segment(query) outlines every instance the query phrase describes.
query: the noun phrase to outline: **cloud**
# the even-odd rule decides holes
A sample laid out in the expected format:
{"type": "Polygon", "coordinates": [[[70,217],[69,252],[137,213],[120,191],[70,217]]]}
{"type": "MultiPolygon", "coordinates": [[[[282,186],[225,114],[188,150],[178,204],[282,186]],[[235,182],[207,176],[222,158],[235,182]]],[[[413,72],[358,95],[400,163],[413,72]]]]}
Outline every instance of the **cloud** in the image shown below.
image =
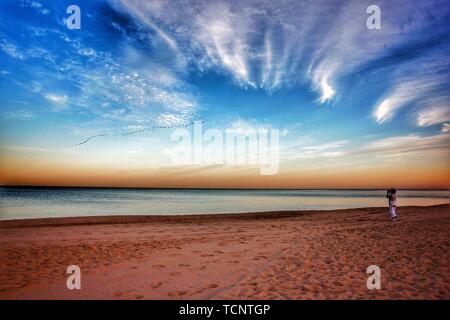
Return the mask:
{"type": "Polygon", "coordinates": [[[354,150],[349,154],[370,154],[390,158],[421,156],[447,156],[450,152],[448,146],[450,142],[450,136],[446,134],[440,134],[428,136],[423,136],[415,134],[409,134],[411,135],[400,136],[396,136],[378,140],[370,143],[356,150],[354,150]]]}
{"type": "Polygon", "coordinates": [[[66,104],[68,100],[68,99],[67,95],[61,95],[50,93],[49,93],[45,95],[45,98],[54,103],[60,105],[66,104]]]}
{"type": "Polygon", "coordinates": [[[406,104],[415,98],[406,90],[406,92],[403,88],[399,88],[394,91],[381,101],[375,108],[373,115],[377,123],[383,123],[391,120],[397,111],[406,104]]]}
{"type": "Polygon", "coordinates": [[[41,59],[45,61],[50,63],[55,64],[56,55],[50,51],[44,48],[40,47],[31,47],[26,49],[20,48],[16,45],[8,41],[0,35],[0,50],[12,57],[19,60],[24,60],[32,58],[41,59]]]}
{"type": "Polygon", "coordinates": [[[25,55],[13,44],[3,39],[1,39],[0,42],[0,49],[7,54],[12,57],[20,60],[24,60],[25,59],[25,55]]]}
{"type": "Polygon", "coordinates": [[[311,159],[315,158],[320,159],[326,158],[339,157],[345,155],[347,151],[350,146],[349,141],[345,140],[339,140],[331,141],[320,143],[314,143],[313,137],[304,137],[298,141],[290,144],[283,147],[282,152],[283,159],[287,160],[300,159],[311,159]]]}
{"type": "Polygon", "coordinates": [[[450,106],[437,106],[422,110],[417,113],[417,125],[421,127],[432,126],[430,125],[441,124],[450,121],[450,106]]]}
{"type": "MultiPolygon", "coordinates": [[[[405,2],[398,6],[382,1],[383,31],[366,29],[367,4],[348,1],[313,1],[306,2],[242,1],[228,2],[199,0],[194,2],[179,1],[109,0],[118,19],[108,21],[107,25],[116,36],[113,42],[96,47],[91,41],[92,34],[75,35],[62,30],[33,27],[32,34],[38,44],[43,37],[50,37],[64,50],[54,51],[47,47],[32,45],[25,50],[3,39],[0,43],[0,49],[19,59],[43,57],[49,66],[32,66],[33,81],[43,81],[42,86],[66,82],[75,88],[66,101],[45,97],[54,104],[67,106],[78,112],[110,121],[125,122],[120,125],[141,125],[141,121],[166,121],[168,116],[178,117],[187,112],[193,112],[201,107],[200,95],[189,82],[192,74],[217,73],[227,76],[243,88],[264,90],[270,94],[284,88],[306,88],[314,91],[316,103],[327,103],[343,97],[346,77],[350,77],[357,85],[356,74],[360,73],[365,82],[383,75],[383,85],[376,85],[374,90],[380,98],[375,105],[369,102],[376,123],[387,123],[405,106],[414,106],[414,113],[434,107],[428,103],[430,95],[445,97],[442,88],[445,78],[441,73],[448,70],[448,63],[442,57],[446,47],[439,41],[440,33],[425,38],[423,34],[442,21],[449,10],[434,4],[424,3],[419,6],[433,15],[433,20],[417,12],[417,7],[405,2]],[[409,17],[415,17],[413,24],[409,17]]],[[[32,1],[25,1],[28,5],[32,6],[32,1]]]]}
{"type": "Polygon", "coordinates": [[[205,8],[195,20],[195,28],[194,39],[204,50],[213,63],[217,63],[221,65],[231,73],[239,83],[244,85],[255,86],[251,78],[247,60],[249,47],[246,41],[247,33],[247,28],[245,25],[247,19],[230,11],[229,5],[223,3],[216,5],[211,5],[205,8]]]}
{"type": "Polygon", "coordinates": [[[49,64],[38,64],[31,66],[29,70],[33,85],[33,92],[41,94],[53,104],[53,111],[59,111],[63,107],[75,113],[82,113],[91,117],[115,123],[119,126],[130,125],[148,125],[158,123],[157,114],[169,113],[180,116],[196,110],[199,104],[197,95],[192,87],[183,78],[183,74],[154,61],[142,51],[138,50],[128,43],[129,39],[119,43],[121,52],[113,52],[90,47],[80,37],[54,29],[42,28],[31,30],[35,38],[42,44],[49,35],[63,50],[58,50],[58,57],[43,48],[32,47],[26,51],[26,58],[38,56],[49,64]],[[44,88],[52,86],[56,83],[60,83],[76,89],[72,91],[65,90],[70,96],[49,92],[42,93],[44,88]]]}
{"type": "Polygon", "coordinates": [[[50,13],[49,9],[45,8],[43,4],[38,1],[34,0],[19,0],[19,5],[22,7],[27,7],[32,8],[36,10],[40,13],[44,15],[46,15],[50,13]]]}
{"type": "Polygon", "coordinates": [[[183,125],[187,125],[193,123],[191,122],[197,120],[200,121],[205,119],[200,119],[196,114],[190,113],[181,114],[179,113],[163,113],[159,115],[158,114],[156,123],[161,126],[170,127],[183,125]]]}
{"type": "Polygon", "coordinates": [[[101,112],[105,118],[135,122],[143,119],[149,121],[158,113],[171,112],[179,115],[195,111],[198,106],[197,98],[189,91],[189,87],[165,70],[152,65],[149,71],[113,63],[107,68],[99,66],[79,76],[81,92],[78,98],[80,106],[90,108],[94,112],[101,112]]]}
{"type": "MultiPolygon", "coordinates": [[[[380,124],[391,120],[400,109],[408,105],[414,105],[424,107],[446,98],[445,96],[449,94],[445,91],[440,91],[440,88],[445,82],[442,76],[434,75],[421,75],[420,73],[415,75],[416,79],[412,79],[411,74],[406,77],[400,77],[392,86],[391,92],[386,95],[375,107],[373,111],[373,116],[376,122],[380,124]]],[[[424,119],[431,116],[430,112],[436,113],[438,109],[432,107],[428,112],[424,111],[420,112],[418,116],[423,118],[423,120],[418,120],[418,125],[422,126],[431,119],[424,119]]]]}
{"type": "Polygon", "coordinates": [[[335,94],[335,90],[332,88],[328,82],[328,78],[326,76],[321,79],[320,84],[321,96],[319,100],[322,103],[326,102],[331,100],[335,94]]]}
{"type": "Polygon", "coordinates": [[[441,131],[442,133],[446,133],[450,132],[450,124],[448,123],[444,123],[442,126],[441,131]]]}
{"type": "Polygon", "coordinates": [[[448,146],[450,142],[450,136],[447,134],[441,134],[426,136],[415,134],[388,137],[366,143],[362,145],[351,144],[346,140],[340,140],[314,144],[312,139],[307,137],[298,144],[291,144],[284,147],[282,154],[284,160],[307,159],[312,159],[323,160],[327,158],[344,158],[346,163],[351,163],[362,156],[365,161],[374,162],[385,159],[417,158],[418,157],[445,157],[450,155],[450,150],[448,146]]]}
{"type": "Polygon", "coordinates": [[[16,110],[12,111],[9,111],[2,114],[2,117],[6,119],[13,119],[26,120],[31,119],[35,117],[35,115],[32,111],[26,110],[16,110]]]}
{"type": "Polygon", "coordinates": [[[11,150],[15,151],[28,153],[30,152],[43,153],[54,152],[55,150],[56,149],[46,148],[32,147],[26,146],[10,145],[4,144],[0,144],[0,148],[2,149],[11,150]]]}
{"type": "Polygon", "coordinates": [[[144,23],[145,25],[149,27],[156,32],[165,43],[172,49],[177,50],[178,48],[175,40],[171,37],[149,18],[149,15],[146,14],[145,11],[150,10],[154,10],[155,8],[154,4],[158,1],[153,2],[143,1],[137,0],[139,1],[133,1],[119,0],[115,2],[122,6],[124,9],[134,16],[138,18],[140,22],[144,23]]]}
{"type": "MultiPolygon", "coordinates": [[[[397,68],[392,77],[386,80],[393,83],[393,87],[382,93],[386,101],[380,101],[375,116],[377,122],[382,123],[392,118],[400,107],[408,102],[401,89],[397,89],[400,83],[406,80],[404,74],[411,70],[409,63],[422,53],[432,52],[435,61],[441,59],[443,53],[437,35],[425,40],[415,36],[444,21],[447,10],[441,10],[439,4],[425,3],[419,7],[405,1],[397,6],[385,1],[381,5],[383,30],[368,30],[366,26],[367,3],[322,1],[307,2],[287,1],[282,3],[269,1],[240,1],[236,2],[204,1],[189,2],[175,1],[110,0],[137,20],[148,26],[170,47],[176,50],[190,66],[199,70],[226,73],[238,84],[245,88],[264,89],[270,94],[282,88],[308,84],[318,93],[317,103],[328,103],[340,95],[340,83],[344,77],[360,72],[370,72],[394,64],[397,68]],[[414,24],[408,19],[414,15],[414,24]]],[[[429,70],[430,62],[415,65],[419,72],[429,70]]]]}

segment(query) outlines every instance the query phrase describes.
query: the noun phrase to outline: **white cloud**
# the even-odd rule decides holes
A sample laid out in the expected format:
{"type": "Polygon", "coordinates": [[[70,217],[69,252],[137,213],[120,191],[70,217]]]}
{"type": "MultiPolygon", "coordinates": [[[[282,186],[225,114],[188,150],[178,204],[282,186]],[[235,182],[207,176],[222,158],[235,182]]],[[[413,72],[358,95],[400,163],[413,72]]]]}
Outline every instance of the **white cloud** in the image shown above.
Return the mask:
{"type": "Polygon", "coordinates": [[[376,122],[380,124],[391,120],[400,109],[410,104],[415,103],[425,105],[429,103],[429,96],[433,94],[434,90],[442,84],[442,78],[435,76],[431,77],[417,77],[420,79],[398,79],[399,83],[395,83],[392,91],[379,102],[375,107],[373,112],[373,116],[376,122]]]}
{"type": "Polygon", "coordinates": [[[57,106],[73,109],[109,120],[133,122],[156,120],[156,116],[161,113],[167,112],[183,114],[194,111],[198,105],[197,97],[192,91],[192,87],[181,78],[178,72],[152,62],[145,56],[125,43],[123,47],[123,56],[112,57],[109,53],[85,47],[78,39],[74,39],[57,30],[43,30],[38,35],[53,34],[63,40],[74,54],[56,64],[52,64],[53,71],[47,69],[33,73],[40,76],[41,82],[37,84],[35,92],[39,92],[45,85],[45,80],[54,78],[55,71],[65,80],[77,86],[81,90],[70,97],[49,93],[43,96],[57,106]],[[141,62],[138,66],[135,61],[141,62]]]}
{"type": "Polygon", "coordinates": [[[348,144],[348,141],[346,140],[339,140],[337,141],[333,141],[316,145],[314,145],[306,146],[302,148],[303,150],[312,151],[322,151],[331,149],[335,149],[340,148],[348,144]]]}
{"type": "Polygon", "coordinates": [[[443,156],[449,154],[450,150],[448,146],[450,142],[450,136],[446,134],[441,134],[429,136],[423,136],[415,134],[409,134],[411,135],[390,137],[372,142],[358,149],[352,151],[351,154],[372,154],[384,157],[407,157],[422,156],[426,155],[428,157],[432,155],[439,156],[443,156]]]}
{"type": "Polygon", "coordinates": [[[147,26],[154,30],[169,47],[177,51],[178,47],[175,40],[171,37],[149,18],[149,15],[146,14],[145,10],[153,10],[158,6],[151,5],[157,2],[141,1],[134,1],[118,0],[118,3],[124,7],[128,12],[137,17],[143,23],[147,26]],[[144,11],[141,9],[145,9],[144,11]]]}
{"type": "Polygon", "coordinates": [[[147,122],[154,121],[161,124],[162,118],[158,119],[158,115],[171,114],[181,116],[187,113],[195,111],[198,107],[197,97],[191,91],[189,86],[167,70],[153,65],[138,69],[111,62],[106,69],[102,64],[79,75],[81,93],[76,99],[76,107],[80,107],[100,116],[105,119],[132,123],[138,123],[143,120],[147,122]]]}
{"type": "Polygon", "coordinates": [[[325,77],[321,79],[320,83],[320,87],[322,94],[319,100],[322,103],[326,102],[332,99],[335,94],[335,90],[329,85],[327,77],[325,77]]]}
{"type": "Polygon", "coordinates": [[[433,107],[422,110],[417,113],[417,125],[421,127],[431,126],[432,125],[439,124],[450,121],[450,106],[442,106],[440,107],[433,107]]]}
{"type": "Polygon", "coordinates": [[[157,116],[157,122],[156,120],[157,125],[166,126],[177,126],[187,124],[193,119],[190,118],[193,118],[193,114],[187,113],[189,114],[171,113],[163,113],[157,116]]]}
{"type": "Polygon", "coordinates": [[[212,5],[205,9],[197,18],[195,22],[195,27],[196,33],[194,36],[196,40],[203,48],[212,61],[218,62],[231,72],[237,81],[244,85],[256,86],[250,78],[250,74],[247,63],[248,51],[248,45],[246,42],[247,27],[245,25],[246,18],[232,13],[228,5],[224,4],[219,5],[212,5]]]}
{"type": "Polygon", "coordinates": [[[45,97],[52,102],[58,104],[64,104],[66,103],[68,99],[67,95],[60,95],[49,93],[50,94],[46,94],[45,97]]]}
{"type": "Polygon", "coordinates": [[[277,83],[275,82],[272,86],[271,82],[271,78],[273,73],[273,59],[272,44],[270,38],[270,34],[271,33],[267,32],[264,39],[265,50],[264,54],[265,62],[264,68],[262,74],[262,78],[261,80],[262,86],[266,87],[270,90],[276,87],[277,83]]]}
{"type": "Polygon", "coordinates": [[[31,119],[35,117],[34,113],[28,110],[17,110],[13,111],[5,112],[3,115],[4,118],[9,119],[15,119],[26,120],[31,119]]]}
{"type": "Polygon", "coordinates": [[[404,96],[398,93],[393,93],[386,98],[381,101],[376,107],[374,111],[374,116],[377,123],[382,123],[391,120],[394,115],[396,111],[409,101],[412,101],[411,97],[404,96]]]}
{"type": "Polygon", "coordinates": [[[13,44],[4,40],[3,39],[0,43],[0,49],[7,54],[12,57],[20,60],[24,60],[25,59],[25,55],[13,44]]]}
{"type": "Polygon", "coordinates": [[[324,158],[337,157],[345,155],[349,146],[349,141],[345,140],[339,140],[320,143],[315,143],[311,137],[304,137],[295,143],[287,145],[283,148],[283,158],[286,160],[299,159],[324,158]]]}
{"type": "Polygon", "coordinates": [[[36,10],[40,13],[44,15],[46,15],[50,13],[49,9],[45,8],[43,4],[38,1],[34,0],[19,0],[19,4],[23,7],[28,7],[32,8],[36,10]]]}
{"type": "MultiPolygon", "coordinates": [[[[417,10],[413,5],[395,6],[388,4],[384,5],[391,15],[383,17],[383,32],[371,32],[366,27],[366,12],[367,4],[356,2],[339,3],[322,0],[311,2],[289,1],[284,2],[262,1],[239,1],[231,2],[197,1],[193,4],[189,2],[178,1],[110,0],[121,5],[128,13],[151,28],[192,65],[201,70],[226,71],[242,87],[261,88],[271,93],[278,89],[308,83],[319,95],[317,101],[322,104],[331,101],[338,95],[341,77],[357,72],[359,67],[365,67],[372,63],[376,64],[390,50],[401,46],[411,40],[410,34],[421,31],[431,23],[422,17],[416,18],[414,25],[407,21],[398,22],[399,19],[407,18],[417,10]],[[400,26],[408,26],[408,36],[400,26]]],[[[389,90],[395,95],[382,105],[376,120],[381,123],[392,117],[401,101],[394,90],[389,90]]],[[[399,66],[393,73],[398,73],[388,80],[393,82],[395,87],[405,79],[402,73],[410,73],[411,66],[405,64],[399,66]]],[[[430,60],[425,63],[415,66],[416,70],[424,71],[428,70],[437,71],[434,67],[430,69],[430,60]]]]}
{"type": "MultiPolygon", "coordinates": [[[[414,158],[434,156],[439,157],[447,157],[450,153],[448,146],[450,142],[450,136],[447,134],[441,134],[426,136],[415,134],[408,135],[388,137],[369,142],[363,145],[352,145],[348,140],[340,140],[314,144],[310,137],[303,138],[298,145],[294,144],[286,145],[283,149],[283,160],[306,159],[319,159],[345,157],[345,162],[350,163],[359,159],[365,159],[370,162],[378,162],[382,159],[414,158]]],[[[448,124],[445,128],[449,129],[448,124]]]]}

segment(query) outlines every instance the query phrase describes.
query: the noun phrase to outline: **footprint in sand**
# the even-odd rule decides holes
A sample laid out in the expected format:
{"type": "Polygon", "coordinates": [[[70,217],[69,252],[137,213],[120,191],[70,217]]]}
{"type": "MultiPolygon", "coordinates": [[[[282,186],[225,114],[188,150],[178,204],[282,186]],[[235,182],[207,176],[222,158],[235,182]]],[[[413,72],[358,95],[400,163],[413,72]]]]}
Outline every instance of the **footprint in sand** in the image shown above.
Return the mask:
{"type": "Polygon", "coordinates": [[[183,296],[183,295],[187,294],[187,291],[181,290],[179,291],[174,292],[170,292],[169,291],[168,296],[173,297],[183,296]]]}
{"type": "Polygon", "coordinates": [[[151,287],[154,289],[159,288],[162,284],[162,282],[158,282],[158,283],[152,285],[151,287]]]}
{"type": "Polygon", "coordinates": [[[188,264],[180,264],[177,266],[182,267],[190,267],[190,265],[188,264]]]}

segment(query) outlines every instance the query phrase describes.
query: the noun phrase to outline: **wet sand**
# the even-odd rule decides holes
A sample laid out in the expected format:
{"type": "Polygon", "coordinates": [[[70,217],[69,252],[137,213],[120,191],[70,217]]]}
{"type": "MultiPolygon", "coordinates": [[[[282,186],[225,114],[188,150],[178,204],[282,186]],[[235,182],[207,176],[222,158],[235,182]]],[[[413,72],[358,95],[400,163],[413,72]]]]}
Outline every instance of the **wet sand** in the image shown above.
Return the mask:
{"type": "Polygon", "coordinates": [[[342,210],[254,213],[225,215],[88,217],[0,221],[0,299],[450,299],[449,255],[450,241],[450,204],[427,207],[398,207],[399,222],[390,222],[387,208],[371,208],[342,210]],[[66,286],[66,267],[77,264],[81,269],[81,290],[68,290],[66,286]],[[377,264],[381,269],[381,290],[368,290],[366,267],[377,264]]]}

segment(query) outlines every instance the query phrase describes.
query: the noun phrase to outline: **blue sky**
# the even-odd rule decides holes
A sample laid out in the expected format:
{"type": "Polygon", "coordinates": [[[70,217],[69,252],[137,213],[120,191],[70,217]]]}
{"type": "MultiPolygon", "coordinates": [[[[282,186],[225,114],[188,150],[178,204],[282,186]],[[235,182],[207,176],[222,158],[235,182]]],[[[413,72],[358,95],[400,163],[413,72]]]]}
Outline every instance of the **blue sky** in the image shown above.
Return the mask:
{"type": "Polygon", "coordinates": [[[139,168],[148,175],[169,171],[166,151],[170,146],[170,134],[163,130],[144,135],[98,138],[82,147],[66,150],[65,146],[79,142],[92,135],[108,132],[125,132],[154,125],[178,124],[191,114],[207,118],[206,127],[221,129],[246,126],[276,128],[281,132],[282,175],[305,173],[309,177],[319,170],[321,174],[345,172],[354,168],[373,171],[407,167],[416,172],[429,167],[438,168],[427,185],[441,185],[436,177],[448,178],[450,111],[449,71],[450,1],[162,1],[127,0],[81,1],[5,0],[0,5],[0,147],[3,154],[3,173],[14,163],[36,162],[44,166],[71,164],[73,170],[90,167],[102,167],[115,172],[139,168]],[[71,3],[81,7],[81,30],[69,30],[65,25],[66,9],[71,3]],[[376,3],[381,9],[382,30],[370,30],[366,27],[367,7],[376,3]]]}

